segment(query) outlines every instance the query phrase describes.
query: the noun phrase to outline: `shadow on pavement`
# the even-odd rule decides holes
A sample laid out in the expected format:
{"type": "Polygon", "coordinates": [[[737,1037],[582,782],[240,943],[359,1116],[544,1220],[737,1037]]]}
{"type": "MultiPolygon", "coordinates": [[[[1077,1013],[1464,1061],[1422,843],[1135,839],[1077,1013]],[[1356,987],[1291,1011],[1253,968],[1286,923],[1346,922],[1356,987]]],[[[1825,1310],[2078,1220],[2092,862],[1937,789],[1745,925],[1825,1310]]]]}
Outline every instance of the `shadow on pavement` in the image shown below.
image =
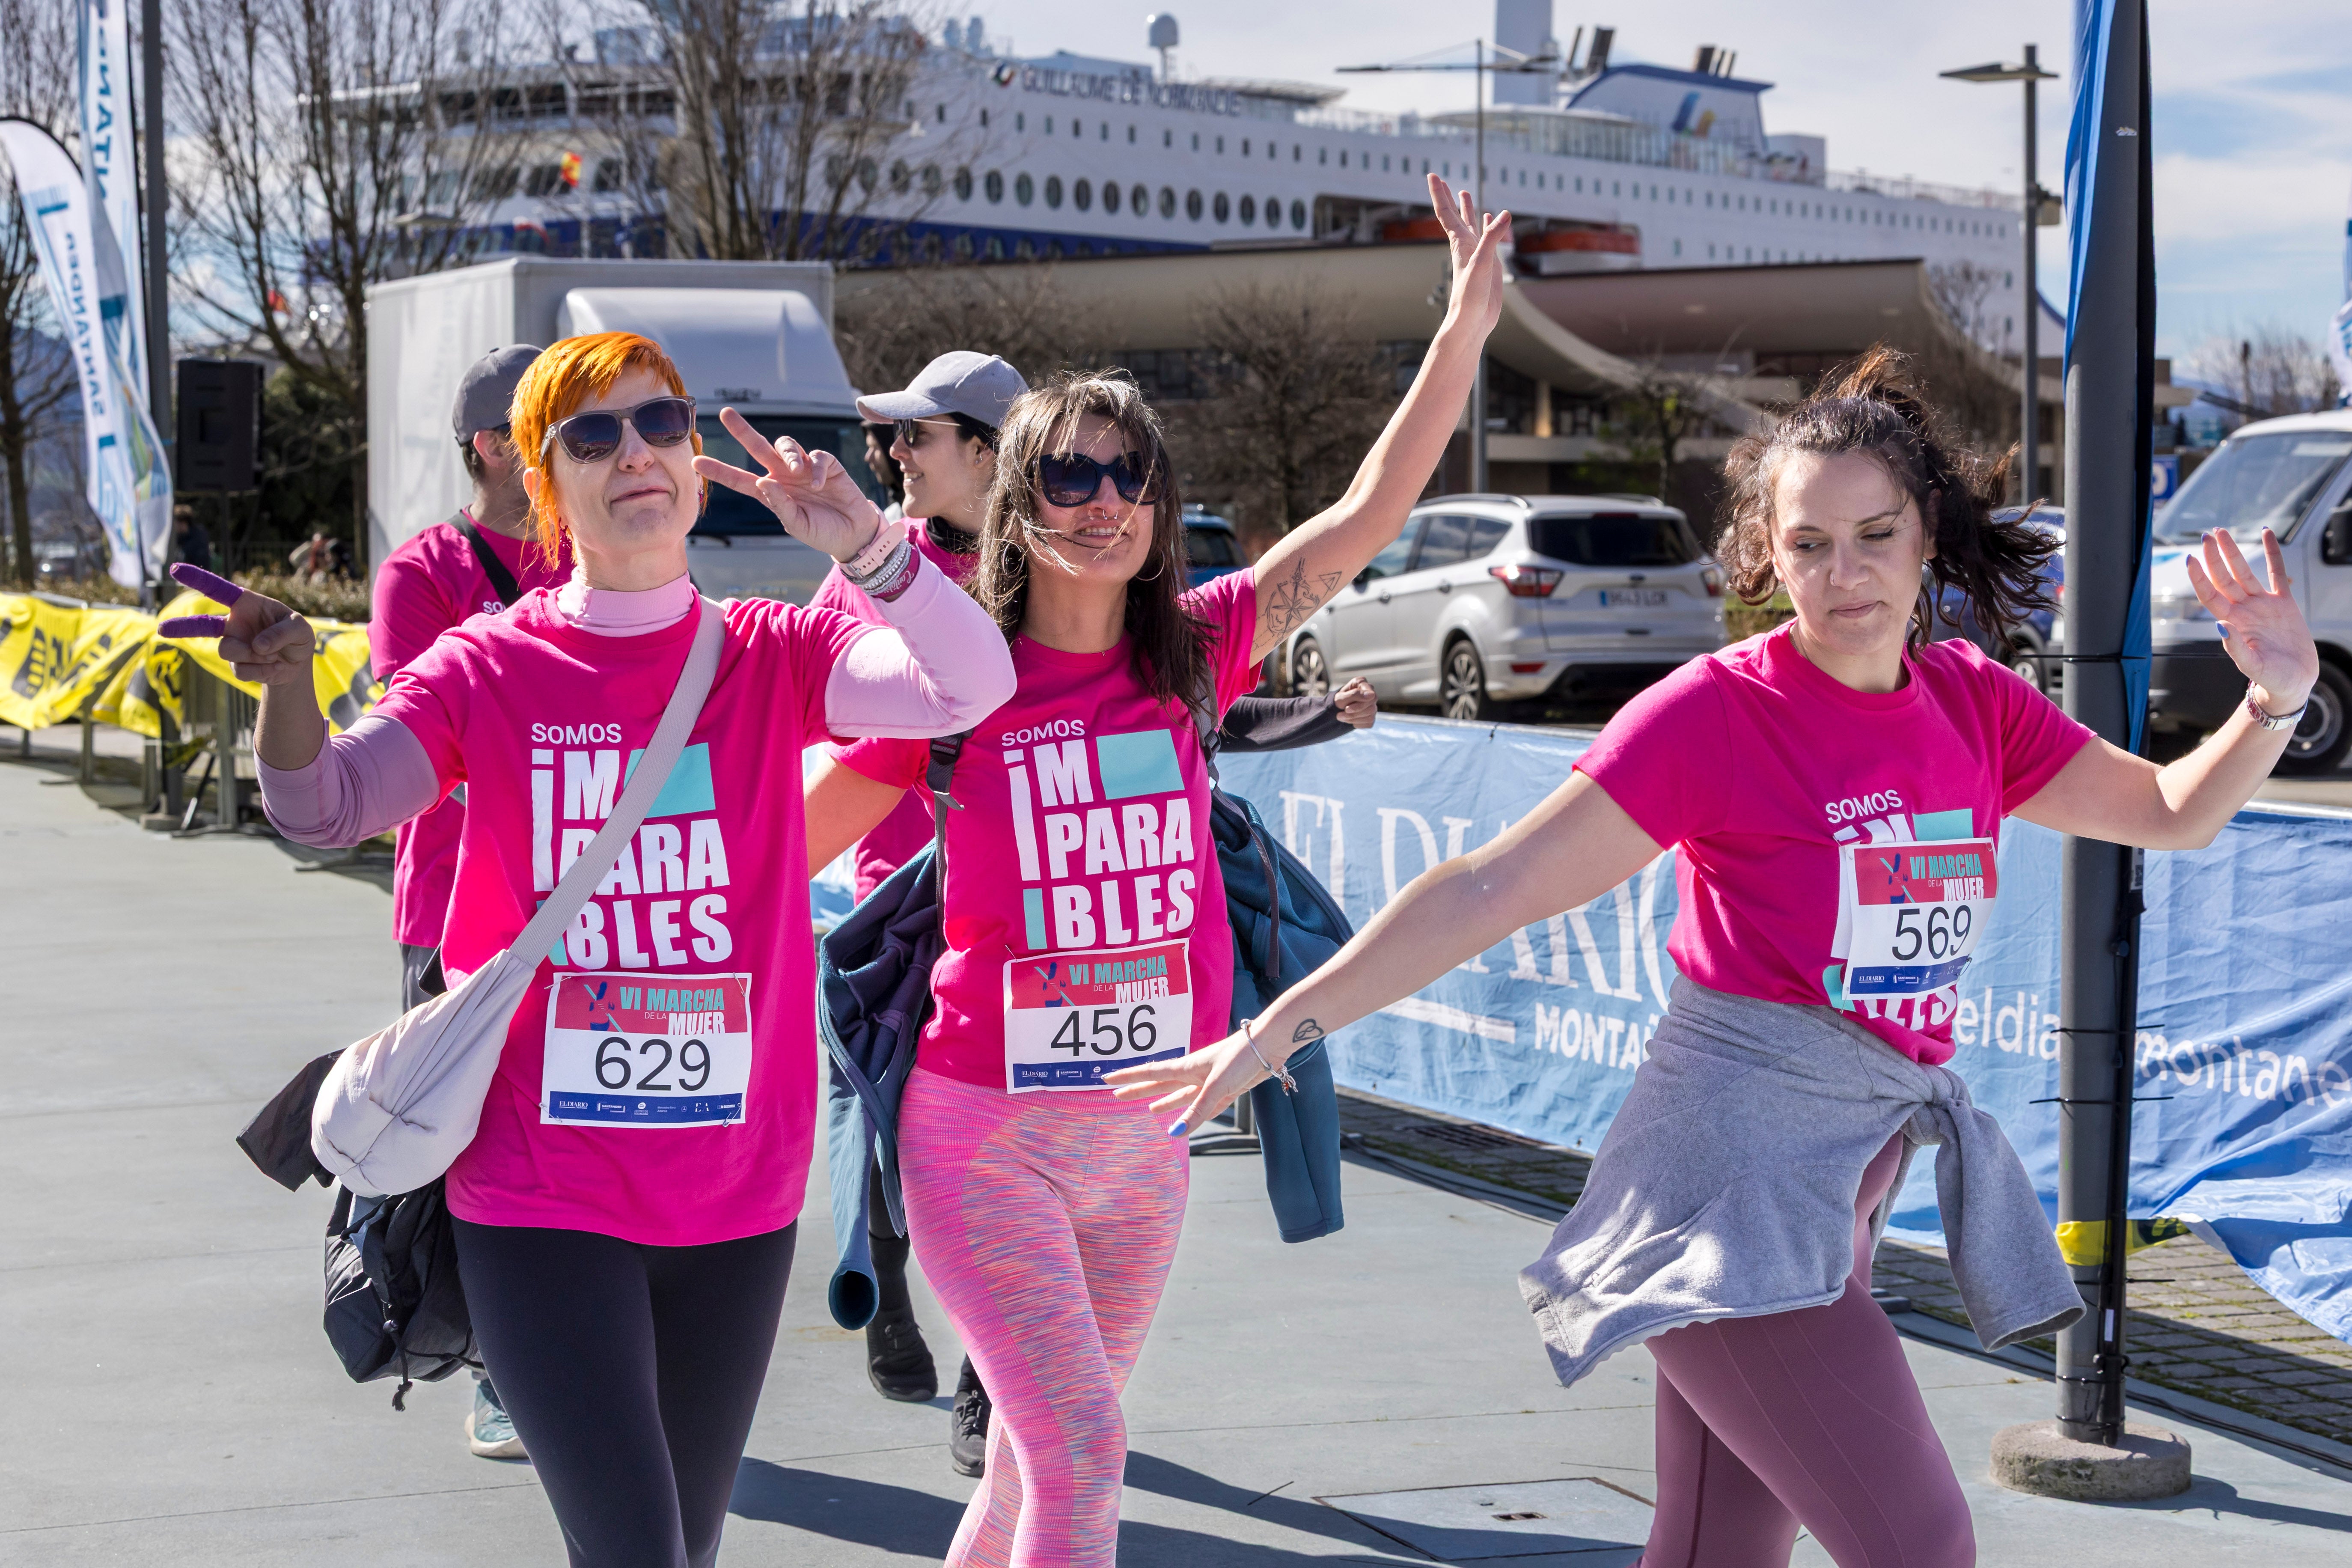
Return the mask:
{"type": "Polygon", "coordinates": [[[2242,1498],[2231,1484],[2204,1476],[2195,1476],[2190,1489],[2173,1498],[2141,1503],[2114,1503],[2100,1505],[2145,1511],[2179,1512],[2210,1511],[2216,1515],[2231,1515],[2352,1535],[2352,1515],[2242,1498]]]}
{"type": "MultiPolygon", "coordinates": [[[[965,1510],[956,1501],[915,1489],[846,1478],[746,1458],[740,1466],[729,1512],[898,1554],[934,1559],[944,1555],[965,1510]]],[[[1169,1497],[1268,1518],[1276,1523],[1320,1534],[1366,1553],[1381,1553],[1384,1547],[1342,1517],[1317,1504],[1273,1498],[1252,1504],[1253,1493],[1150,1456],[1129,1455],[1128,1484],[1169,1497]]],[[[1119,1532],[1119,1561],[1130,1568],[1328,1568],[1332,1558],[1154,1524],[1123,1521],[1119,1532]]]]}

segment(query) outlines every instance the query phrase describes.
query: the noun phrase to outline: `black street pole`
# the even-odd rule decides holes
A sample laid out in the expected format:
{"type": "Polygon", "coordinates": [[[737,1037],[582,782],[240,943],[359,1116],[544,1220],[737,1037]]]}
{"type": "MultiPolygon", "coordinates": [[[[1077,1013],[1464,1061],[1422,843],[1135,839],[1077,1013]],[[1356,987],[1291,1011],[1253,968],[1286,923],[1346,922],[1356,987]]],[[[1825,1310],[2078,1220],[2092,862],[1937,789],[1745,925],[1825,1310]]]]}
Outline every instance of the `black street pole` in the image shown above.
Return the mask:
{"type": "MultiPolygon", "coordinates": [[[[2021,349],[2022,389],[2019,505],[2030,508],[2039,497],[2039,311],[2037,248],[2039,220],[2037,108],[2037,74],[2027,74],[2023,79],[2023,215],[2022,276],[2024,300],[2021,349]]],[[[2030,73],[2038,73],[2038,46],[2030,42],[2023,47],[2023,61],[2030,73]]]]}
{"type": "Polygon", "coordinates": [[[169,337],[168,276],[165,253],[168,199],[164,165],[163,78],[162,36],[162,0],[142,0],[142,34],[144,163],[145,300],[151,411],[167,456],[171,454],[177,436],[173,416],[172,360],[169,337]]]}
{"type": "MultiPolygon", "coordinates": [[[[2155,300],[2149,220],[2147,58],[2144,0],[2117,0],[2113,21],[2085,187],[2071,190],[2079,239],[2065,391],[2067,645],[2064,709],[2106,741],[2130,750],[2137,728],[2128,704],[2124,658],[2147,514],[2155,300]]],[[[2105,1246],[2098,1264],[2072,1266],[2086,1314],[2058,1335],[2059,1426],[2065,1436],[2114,1448],[2124,1436],[2125,1240],[2135,1042],[2138,919],[2135,851],[2105,842],[2068,837],[2063,846],[2058,1223],[2102,1224],[2105,1246]]]]}

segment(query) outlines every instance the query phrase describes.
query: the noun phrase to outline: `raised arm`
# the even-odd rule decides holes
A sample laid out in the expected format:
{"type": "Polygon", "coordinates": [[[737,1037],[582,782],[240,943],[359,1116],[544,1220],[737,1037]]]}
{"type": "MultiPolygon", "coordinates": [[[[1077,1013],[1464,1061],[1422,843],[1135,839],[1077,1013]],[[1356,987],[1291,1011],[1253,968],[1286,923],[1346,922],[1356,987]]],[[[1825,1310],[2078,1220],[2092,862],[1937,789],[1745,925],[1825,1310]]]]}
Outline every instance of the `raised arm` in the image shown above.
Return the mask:
{"type": "Polygon", "coordinates": [[[1293,530],[1255,563],[1256,629],[1252,658],[1262,659],[1397,536],[1444,449],[1473,383],[1486,337],[1499,318],[1503,279],[1500,247],[1510,233],[1507,211],[1480,220],[1466,193],[1451,193],[1443,179],[1433,175],[1428,182],[1436,213],[1447,230],[1453,271],[1446,315],[1411,388],[1340,499],[1333,506],[1293,530]]]}
{"type": "Polygon", "coordinates": [[[913,557],[913,579],[903,592],[870,601],[889,624],[868,632],[851,646],[828,676],[825,707],[827,727],[836,735],[927,738],[971,729],[1012,696],[1016,681],[1009,647],[1000,628],[977,602],[919,553],[913,557]]]}
{"type": "MultiPolygon", "coordinates": [[[[2053,780],[2015,812],[2019,817],[2063,832],[2147,848],[2190,849],[2206,847],[2271,773],[2293,731],[2262,728],[2241,705],[2215,734],[2189,755],[2162,767],[2098,739],[2088,742],[2053,780]]],[[[2249,681],[2251,697],[2268,713],[2284,716],[2301,710],[2317,677],[2317,651],[2297,605],[2276,537],[2264,530],[2268,586],[2262,585],[2228,532],[2208,531],[2202,542],[2202,563],[2193,554],[2186,563],[2193,590],[2224,632],[2224,647],[2249,681]]]]}
{"type": "Polygon", "coordinates": [[[1121,1099],[1152,1095],[1156,1108],[1181,1107],[1178,1127],[1198,1127],[1295,1051],[1412,993],[1521,928],[1589,901],[1632,877],[1662,848],[1590,776],[1576,773],[1526,818],[1490,844],[1423,872],[1321,969],[1276,1000],[1246,1030],[1201,1052],[1105,1075],[1121,1099]]]}

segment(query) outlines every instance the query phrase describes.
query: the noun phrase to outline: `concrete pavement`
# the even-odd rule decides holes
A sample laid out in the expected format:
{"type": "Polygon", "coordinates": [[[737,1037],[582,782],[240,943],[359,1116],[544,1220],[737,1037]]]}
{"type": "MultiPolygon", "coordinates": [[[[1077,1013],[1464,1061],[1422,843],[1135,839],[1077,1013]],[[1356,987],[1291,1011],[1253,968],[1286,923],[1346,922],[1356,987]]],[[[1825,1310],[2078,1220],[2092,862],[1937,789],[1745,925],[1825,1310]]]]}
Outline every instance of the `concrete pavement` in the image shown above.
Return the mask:
{"type": "MultiPolygon", "coordinates": [[[[417,1389],[404,1415],[389,1409],[390,1384],[346,1382],[318,1330],[319,1242],[329,1194],[288,1194],[256,1173],[229,1140],[247,1117],[309,1056],[383,1024],[398,988],[381,879],[293,871],[293,853],[269,840],[147,837],[42,770],[0,761],[0,943],[11,1023],[0,1043],[0,1564],[558,1564],[562,1552],[529,1468],[470,1459],[459,1432],[469,1389],[458,1381],[417,1389]]],[[[1628,1353],[1572,1390],[1551,1383],[1512,1281],[1546,1234],[1539,1221],[1365,1165],[1349,1171],[1347,1231],[1299,1247],[1276,1240],[1254,1158],[1202,1156],[1176,1275],[1128,1399],[1132,1445],[1120,1560],[1132,1566],[1490,1561],[1613,1568],[1633,1560],[1651,1492],[1649,1360],[1628,1353]]],[[[830,1255],[820,1171],[813,1184],[800,1269],[740,1480],[726,1563],[858,1566],[939,1557],[971,1485],[946,1468],[944,1409],[887,1405],[864,1382],[861,1338],[835,1331],[822,1307],[830,1255]]],[[[2195,1445],[2199,1485],[2184,1498],[2133,1509],[2063,1504],[2001,1492],[1983,1478],[1992,1431],[2049,1412],[2051,1391],[2028,1370],[1916,1340],[1907,1348],[1971,1495],[1984,1563],[2339,1564],[2352,1547],[2352,1475],[2155,1412],[2195,1445]]],[[[949,1379],[957,1352],[932,1302],[919,1306],[949,1379]]]]}

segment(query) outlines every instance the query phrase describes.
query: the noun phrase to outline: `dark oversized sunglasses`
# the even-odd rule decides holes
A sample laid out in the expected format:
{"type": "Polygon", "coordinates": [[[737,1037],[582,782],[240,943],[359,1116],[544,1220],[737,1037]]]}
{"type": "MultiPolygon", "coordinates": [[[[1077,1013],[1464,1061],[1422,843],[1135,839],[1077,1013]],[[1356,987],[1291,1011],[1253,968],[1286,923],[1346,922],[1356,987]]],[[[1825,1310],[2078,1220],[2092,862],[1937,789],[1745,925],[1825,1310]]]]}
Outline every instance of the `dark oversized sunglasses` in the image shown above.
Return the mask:
{"type": "Polygon", "coordinates": [[[560,441],[568,457],[583,464],[595,463],[612,456],[621,443],[624,423],[634,426],[647,445],[657,447],[671,447],[687,439],[695,431],[696,405],[692,398],[672,395],[651,400],[628,409],[591,411],[578,414],[550,427],[541,447],[542,460],[550,445],[560,441]]]}
{"type": "Polygon", "coordinates": [[[1075,507],[1086,504],[1097,494],[1102,479],[1109,478],[1121,500],[1133,505],[1146,500],[1150,487],[1149,460],[1138,453],[1123,453],[1108,465],[1081,455],[1046,455],[1037,460],[1037,477],[1045,500],[1057,506],[1075,507]]]}

